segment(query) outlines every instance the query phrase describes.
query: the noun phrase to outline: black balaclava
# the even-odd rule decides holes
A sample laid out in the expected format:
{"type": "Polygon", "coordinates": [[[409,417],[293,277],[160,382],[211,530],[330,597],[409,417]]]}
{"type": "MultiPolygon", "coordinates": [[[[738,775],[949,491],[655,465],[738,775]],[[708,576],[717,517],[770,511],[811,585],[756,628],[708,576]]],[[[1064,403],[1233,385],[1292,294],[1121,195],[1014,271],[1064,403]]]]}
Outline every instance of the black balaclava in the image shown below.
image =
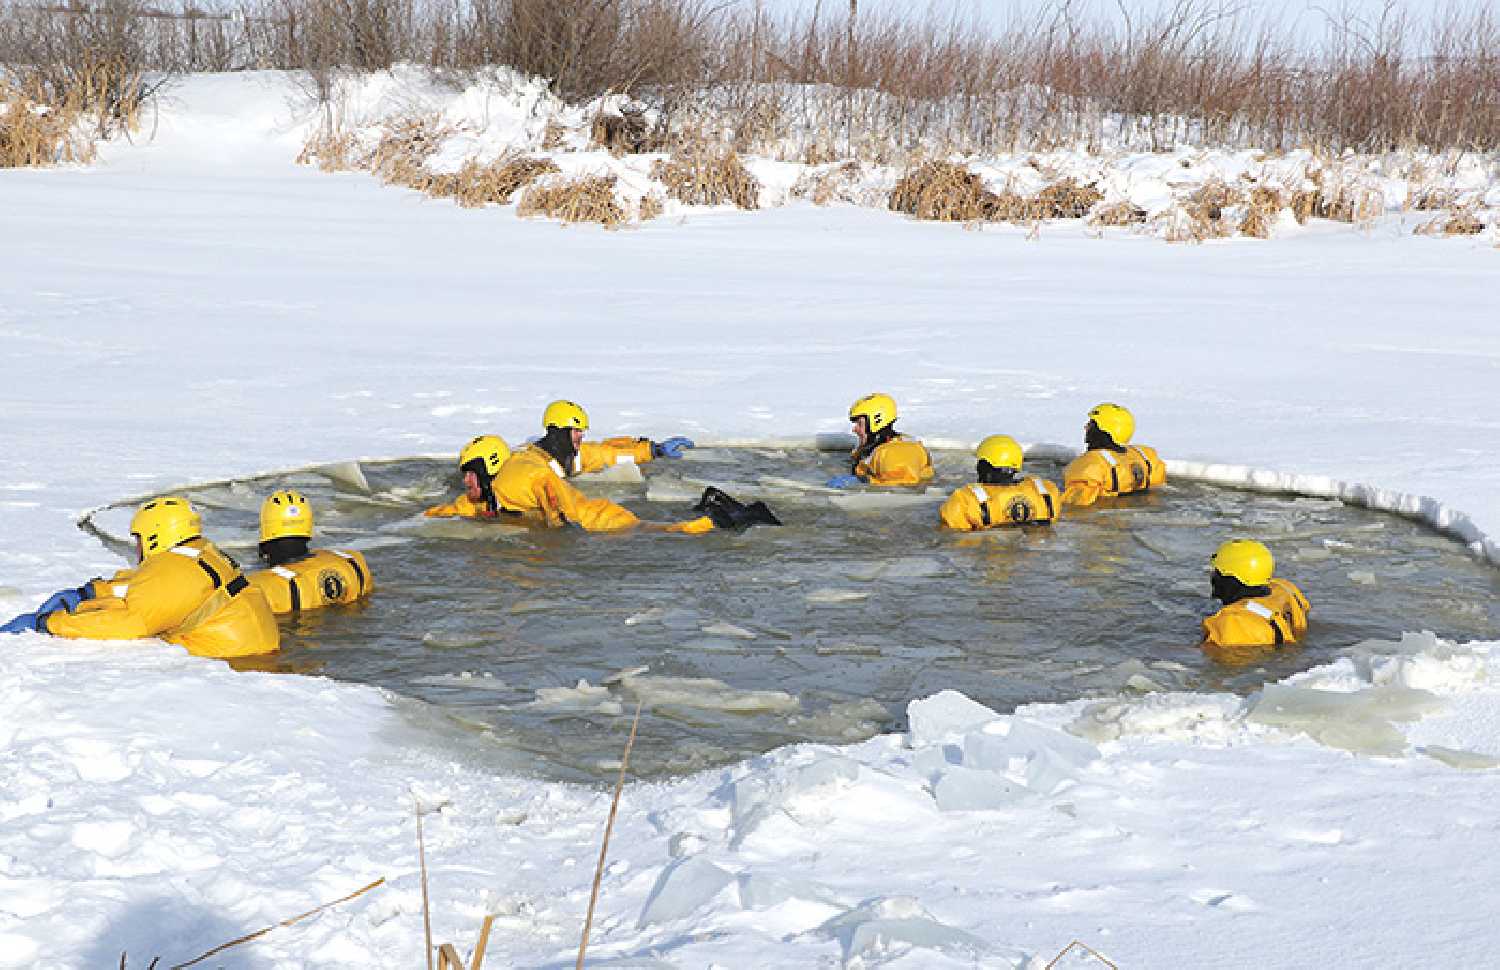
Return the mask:
{"type": "Polygon", "coordinates": [[[572,428],[551,425],[537,444],[563,466],[566,474],[572,474],[574,459],[578,452],[572,441],[572,428]]]}
{"type": "Polygon", "coordinates": [[[1107,433],[1100,429],[1094,421],[1090,420],[1085,431],[1085,447],[1090,450],[1099,449],[1105,449],[1121,453],[1127,450],[1125,446],[1117,444],[1107,433]]]}
{"type": "MultiPolygon", "coordinates": [[[[865,443],[854,452],[851,463],[851,468],[855,468],[871,454],[876,448],[897,437],[893,422],[877,432],[871,432],[867,434],[865,443]]],[[[867,428],[869,419],[865,417],[867,428]]]]}
{"type": "Polygon", "coordinates": [[[1021,480],[1021,474],[1019,469],[1009,468],[996,468],[987,461],[979,460],[976,467],[978,480],[981,484],[989,484],[1006,486],[1019,484],[1021,480]]]}
{"type": "Polygon", "coordinates": [[[287,536],[261,542],[258,547],[259,558],[271,567],[277,566],[304,558],[309,554],[309,541],[308,537],[287,536]]]}
{"type": "Polygon", "coordinates": [[[1228,605],[1243,599],[1264,596],[1270,593],[1270,586],[1248,586],[1235,577],[1229,576],[1216,569],[1211,572],[1211,589],[1213,597],[1228,605]]]}
{"type": "Polygon", "coordinates": [[[473,472],[480,484],[481,494],[488,511],[493,514],[498,513],[498,502],[493,490],[493,480],[489,474],[483,457],[477,457],[459,467],[461,472],[473,472]]]}

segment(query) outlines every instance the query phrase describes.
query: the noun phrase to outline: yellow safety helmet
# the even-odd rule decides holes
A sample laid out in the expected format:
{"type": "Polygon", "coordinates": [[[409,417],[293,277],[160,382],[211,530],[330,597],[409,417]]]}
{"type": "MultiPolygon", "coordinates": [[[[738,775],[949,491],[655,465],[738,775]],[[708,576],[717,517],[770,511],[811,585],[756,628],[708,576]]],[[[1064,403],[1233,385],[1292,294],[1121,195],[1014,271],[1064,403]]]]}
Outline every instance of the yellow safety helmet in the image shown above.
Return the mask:
{"type": "Polygon", "coordinates": [[[1111,403],[1101,403],[1088,412],[1089,419],[1117,445],[1122,447],[1128,444],[1133,435],[1135,427],[1134,419],[1130,411],[1122,406],[1111,403]]]}
{"type": "Polygon", "coordinates": [[[201,516],[186,499],[176,496],[166,496],[153,499],[142,505],[132,518],[129,529],[130,533],[139,539],[143,560],[167,551],[183,542],[200,536],[202,531],[201,516]]]}
{"type": "Polygon", "coordinates": [[[311,538],[313,533],[313,511],[309,502],[299,491],[283,489],[273,493],[263,502],[260,512],[260,543],[286,537],[311,538]]]}
{"type": "Polygon", "coordinates": [[[1246,586],[1255,587],[1266,585],[1274,574],[1274,556],[1264,544],[1251,540],[1233,540],[1224,543],[1219,547],[1211,561],[1212,567],[1220,573],[1237,580],[1246,586]]]}
{"type": "Polygon", "coordinates": [[[565,400],[557,400],[548,405],[544,412],[542,421],[544,430],[553,427],[587,430],[589,426],[588,416],[582,407],[571,401],[565,400]]]}
{"type": "Polygon", "coordinates": [[[481,435],[471,440],[459,453],[458,462],[460,469],[475,459],[482,459],[487,473],[491,478],[498,474],[503,464],[511,456],[511,451],[503,439],[495,435],[481,435]]]}
{"type": "Polygon", "coordinates": [[[1019,470],[1023,463],[1023,452],[1021,447],[1012,437],[1005,435],[992,435],[985,438],[979,445],[976,451],[977,459],[988,463],[992,467],[997,469],[1006,468],[1019,470]]]}
{"type": "Polygon", "coordinates": [[[890,426],[897,418],[897,408],[895,400],[889,395],[882,393],[873,393],[860,398],[850,407],[848,419],[852,422],[862,416],[866,418],[869,433],[879,432],[890,426]]]}

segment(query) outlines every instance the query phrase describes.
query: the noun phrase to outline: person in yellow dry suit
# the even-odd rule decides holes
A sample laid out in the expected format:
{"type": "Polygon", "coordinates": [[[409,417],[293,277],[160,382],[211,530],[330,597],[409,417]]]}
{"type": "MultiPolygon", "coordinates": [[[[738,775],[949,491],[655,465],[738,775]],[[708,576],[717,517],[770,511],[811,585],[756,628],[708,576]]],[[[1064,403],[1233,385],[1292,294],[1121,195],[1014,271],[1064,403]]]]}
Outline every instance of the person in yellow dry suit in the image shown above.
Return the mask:
{"type": "Polygon", "coordinates": [[[1211,560],[1211,587],[1213,596],[1225,605],[1202,623],[1204,649],[1219,659],[1234,661],[1254,658],[1241,655],[1243,648],[1272,648],[1299,641],[1306,632],[1311,605],[1302,592],[1291,582],[1274,577],[1274,559],[1269,549],[1259,541],[1234,540],[1222,543],[1211,560]],[[1221,648],[1242,648],[1239,653],[1221,648]]]}
{"type": "Polygon", "coordinates": [[[590,531],[617,531],[640,526],[672,532],[699,534],[719,528],[742,529],[755,524],[781,524],[762,502],[744,506],[717,489],[709,488],[694,509],[706,514],[684,522],[668,524],[643,522],[634,513],[604,498],[588,498],[567,480],[570,467],[590,472],[617,460],[648,460],[654,449],[650,440],[613,439],[589,450],[583,438],[590,422],[582,407],[566,400],[550,404],[544,414],[545,436],[506,460],[494,485],[500,515],[510,515],[549,527],[576,525],[590,531]]]}
{"type": "Polygon", "coordinates": [[[597,442],[584,441],[584,434],[589,428],[588,416],[582,407],[569,400],[557,400],[548,405],[543,414],[543,437],[538,443],[559,462],[567,477],[600,471],[609,466],[620,464],[643,464],[658,458],[681,458],[685,450],[693,448],[695,443],[686,437],[673,436],[656,443],[648,438],[616,437],[597,442]]]}
{"type": "Polygon", "coordinates": [[[249,584],[234,561],[201,536],[201,518],[186,499],[170,496],[151,500],[140,507],[129,525],[136,542],[139,567],[120,571],[108,580],[94,580],[75,590],[58,607],[17,618],[31,620],[27,628],[61,637],[108,640],[159,637],[199,656],[225,658],[268,654],[279,650],[279,631],[263,593],[249,584]]]}
{"type": "Polygon", "coordinates": [[[451,502],[429,508],[423,514],[432,517],[492,518],[500,513],[494,492],[494,481],[504,463],[511,455],[510,449],[500,437],[493,435],[481,435],[473,439],[460,450],[458,464],[466,492],[451,502]]]}
{"type": "Polygon", "coordinates": [[[1085,432],[1086,451],[1065,468],[1063,499],[1069,505],[1086,506],[1094,504],[1097,500],[1142,491],[1166,483],[1166,466],[1154,449],[1144,446],[1130,446],[1136,423],[1127,408],[1111,403],[1103,403],[1090,410],[1085,432]]]}
{"type": "Polygon", "coordinates": [[[931,480],[934,474],[929,454],[921,443],[897,433],[893,427],[897,417],[896,401],[884,393],[873,393],[858,399],[850,408],[848,416],[859,443],[851,456],[852,474],[835,476],[826,483],[830,488],[846,488],[862,483],[878,485],[919,485],[931,480]]]}
{"type": "Polygon", "coordinates": [[[274,614],[296,613],[354,602],[373,590],[373,578],[363,555],[353,550],[308,550],[314,524],[313,510],[305,497],[296,490],[282,489],[265,499],[260,512],[259,557],[269,568],[248,574],[249,583],[264,594],[274,614]]]}
{"type": "Polygon", "coordinates": [[[993,435],[984,439],[976,450],[978,482],[956,490],[941,507],[940,516],[943,527],[960,531],[978,531],[1003,526],[1038,524],[1051,524],[1061,514],[1061,495],[1054,483],[1032,476],[1022,476],[1023,450],[1013,438],[1003,435],[993,435]]]}

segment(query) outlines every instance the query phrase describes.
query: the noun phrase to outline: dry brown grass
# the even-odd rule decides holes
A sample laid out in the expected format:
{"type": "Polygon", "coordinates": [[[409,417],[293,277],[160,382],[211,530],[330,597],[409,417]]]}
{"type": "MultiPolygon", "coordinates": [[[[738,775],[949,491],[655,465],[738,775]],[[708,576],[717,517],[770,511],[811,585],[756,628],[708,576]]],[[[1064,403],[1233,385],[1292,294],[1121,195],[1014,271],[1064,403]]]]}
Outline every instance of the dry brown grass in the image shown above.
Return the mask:
{"type": "Polygon", "coordinates": [[[1030,202],[1032,217],[1046,219],[1077,219],[1086,217],[1093,207],[1103,200],[1103,195],[1094,184],[1079,185],[1075,179],[1066,178],[1045,187],[1030,202]]]}
{"type": "Polygon", "coordinates": [[[86,163],[94,160],[96,139],[137,128],[143,101],[148,96],[140,71],[126,61],[87,50],[65,69],[46,66],[8,66],[0,72],[0,167],[35,167],[69,163],[86,163]]]}
{"type": "Polygon", "coordinates": [[[1408,200],[1408,208],[1417,211],[1436,211],[1454,208],[1458,202],[1459,194],[1457,190],[1451,188],[1430,186],[1419,190],[1414,189],[1408,200]]]}
{"type": "Polygon", "coordinates": [[[308,138],[296,159],[297,164],[315,164],[323,172],[349,171],[362,167],[358,151],[359,143],[354,133],[330,123],[325,123],[317,128],[308,138]]]}
{"type": "Polygon", "coordinates": [[[758,208],[759,182],[748,172],[734,149],[699,142],[681,148],[668,158],[656,161],[651,168],[651,177],[664,185],[669,196],[687,204],[716,205],[731,203],[742,209],[751,210],[758,208]]]}
{"type": "Polygon", "coordinates": [[[445,139],[458,130],[435,115],[401,117],[386,122],[385,129],[364,166],[387,184],[394,184],[429,193],[434,187],[451,188],[451,182],[439,179],[427,167],[426,162],[437,150],[445,139]]]}
{"type": "Polygon", "coordinates": [[[863,167],[857,160],[840,164],[824,166],[818,170],[806,172],[796,182],[791,191],[792,197],[807,199],[820,206],[837,202],[858,203],[860,196],[858,186],[863,173],[863,167]]]}
{"type": "Polygon", "coordinates": [[[1239,227],[1240,235],[1269,240],[1277,217],[1287,206],[1287,201],[1282,191],[1272,186],[1257,186],[1250,191],[1246,203],[1246,210],[1239,227]]]}
{"type": "Polygon", "coordinates": [[[616,177],[611,175],[587,176],[532,185],[523,193],[516,213],[523,217],[542,215],[569,223],[590,222],[616,228],[625,222],[625,212],[615,194],[616,177]]]}
{"type": "Polygon", "coordinates": [[[604,148],[616,156],[654,152],[662,150],[665,144],[664,134],[659,127],[654,127],[647,122],[645,108],[626,106],[620,113],[600,112],[594,116],[590,129],[591,144],[604,148]]]}
{"type": "Polygon", "coordinates": [[[1468,206],[1441,215],[1417,227],[1415,233],[1420,235],[1443,236],[1470,236],[1482,234],[1486,227],[1475,207],[1468,206]]]}
{"type": "Polygon", "coordinates": [[[1124,227],[1143,224],[1147,218],[1147,211],[1126,200],[1119,201],[1100,207],[1089,219],[1089,225],[1108,227],[1124,227]]]}
{"type": "Polygon", "coordinates": [[[76,101],[66,101],[61,104],[47,104],[34,89],[29,92],[14,84],[0,81],[0,168],[40,167],[63,163],[91,161],[94,153],[93,140],[77,136],[81,113],[76,101]]]}
{"type": "Polygon", "coordinates": [[[982,179],[963,165],[944,161],[929,161],[909,170],[898,179],[888,198],[888,208],[927,221],[971,222],[990,220],[996,211],[1000,200],[996,195],[985,188],[982,179]]]}
{"type": "Polygon", "coordinates": [[[470,160],[456,174],[456,184],[452,194],[460,206],[473,208],[491,204],[505,205],[509,203],[514,195],[543,176],[559,172],[558,166],[549,159],[520,156],[505,156],[487,165],[470,160]]]}
{"type": "Polygon", "coordinates": [[[638,220],[642,222],[650,221],[661,216],[665,210],[666,200],[660,193],[652,191],[646,194],[638,202],[638,220]]]}

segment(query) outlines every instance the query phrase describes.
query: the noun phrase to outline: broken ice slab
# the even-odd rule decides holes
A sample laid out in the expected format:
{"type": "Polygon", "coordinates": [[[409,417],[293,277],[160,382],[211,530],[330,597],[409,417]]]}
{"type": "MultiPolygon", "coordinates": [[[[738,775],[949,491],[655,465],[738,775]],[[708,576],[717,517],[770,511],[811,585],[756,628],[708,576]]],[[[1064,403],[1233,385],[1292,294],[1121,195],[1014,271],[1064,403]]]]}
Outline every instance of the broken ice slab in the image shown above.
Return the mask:
{"type": "Polygon", "coordinates": [[[365,475],[362,467],[358,461],[345,461],[321,465],[313,470],[335,483],[365,494],[371,493],[372,489],[365,475]]]}
{"type": "Polygon", "coordinates": [[[654,924],[660,924],[687,917],[709,903],[726,887],[735,882],[735,875],[699,856],[693,856],[668,865],[658,878],[649,895],[638,922],[638,929],[654,924]]]}
{"type": "Polygon", "coordinates": [[[1009,717],[989,724],[965,736],[963,743],[965,767],[1007,775],[1038,794],[1052,794],[1065,784],[1075,781],[1088,764],[1101,756],[1095,746],[1073,735],[1014,717],[1009,717]]]}
{"type": "Polygon", "coordinates": [[[995,772],[958,766],[947,766],[939,774],[933,786],[933,796],[940,811],[949,812],[1005,809],[1032,794],[1029,789],[995,772]]]}
{"type": "Polygon", "coordinates": [[[832,755],[795,768],[774,767],[744,776],[731,784],[730,791],[732,826],[735,832],[730,845],[737,846],[760,824],[775,813],[784,809],[800,798],[816,793],[821,789],[842,787],[857,781],[859,772],[858,764],[846,757],[832,755]]]}
{"type": "Polygon", "coordinates": [[[1412,721],[1442,708],[1443,700],[1429,691],[1392,685],[1384,685],[1352,692],[1342,692],[1273,684],[1265,687],[1250,703],[1247,721],[1304,733],[1323,744],[1355,753],[1388,756],[1398,756],[1406,749],[1406,738],[1392,723],[1412,721]]]}
{"type": "Polygon", "coordinates": [[[1440,762],[1462,771],[1477,771],[1488,770],[1500,767],[1500,757],[1463,749],[1455,749],[1437,745],[1426,745],[1418,749],[1419,752],[1440,762]]]}
{"type": "Polygon", "coordinates": [[[892,896],[873,899],[823,924],[819,931],[842,944],[844,965],[851,966],[861,957],[872,957],[908,948],[919,948],[961,953],[976,958],[988,945],[977,936],[944,924],[932,917],[912,896],[892,896]]]}
{"type": "Polygon", "coordinates": [[[907,713],[909,726],[908,743],[912,747],[938,743],[960,736],[1000,717],[996,711],[974,701],[958,691],[947,689],[926,698],[922,698],[908,702],[907,713]]]}

